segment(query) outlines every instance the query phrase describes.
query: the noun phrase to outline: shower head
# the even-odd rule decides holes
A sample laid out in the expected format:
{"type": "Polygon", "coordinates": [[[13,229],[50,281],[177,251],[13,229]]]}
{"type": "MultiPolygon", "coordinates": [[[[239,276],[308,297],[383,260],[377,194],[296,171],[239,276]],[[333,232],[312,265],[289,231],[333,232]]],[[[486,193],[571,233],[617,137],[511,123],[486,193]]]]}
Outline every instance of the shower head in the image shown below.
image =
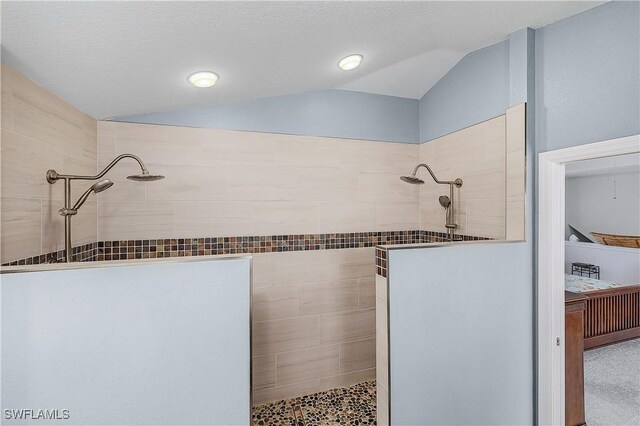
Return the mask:
{"type": "Polygon", "coordinates": [[[65,207],[65,208],[60,209],[60,214],[64,216],[77,214],[78,209],[84,204],[88,197],[92,193],[98,193],[104,191],[112,186],[113,182],[108,179],[105,179],[95,183],[83,193],[74,206],[70,209],[65,207]]]}
{"type": "Polygon", "coordinates": [[[93,192],[98,193],[103,191],[109,188],[113,185],[113,182],[108,179],[104,179],[92,185],[90,188],[93,192]]]}
{"type": "Polygon", "coordinates": [[[443,195],[439,197],[439,203],[440,203],[442,207],[447,208],[450,206],[451,202],[450,198],[448,196],[444,195],[443,195]]]}
{"type": "Polygon", "coordinates": [[[160,175],[152,175],[145,171],[145,172],[135,175],[127,176],[127,179],[134,181],[144,182],[155,181],[159,180],[164,179],[164,176],[160,175]]]}
{"type": "Polygon", "coordinates": [[[425,183],[424,180],[423,180],[419,178],[414,175],[410,176],[401,176],[400,179],[405,182],[411,184],[423,184],[425,183]]]}

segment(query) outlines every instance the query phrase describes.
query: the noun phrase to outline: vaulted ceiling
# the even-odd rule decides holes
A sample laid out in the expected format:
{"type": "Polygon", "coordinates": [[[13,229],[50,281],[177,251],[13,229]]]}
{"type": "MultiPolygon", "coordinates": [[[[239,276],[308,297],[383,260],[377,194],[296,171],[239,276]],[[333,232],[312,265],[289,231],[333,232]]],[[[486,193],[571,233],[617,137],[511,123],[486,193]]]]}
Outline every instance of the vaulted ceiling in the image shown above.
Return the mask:
{"type": "Polygon", "coordinates": [[[109,2],[1,2],[2,60],[80,109],[97,118],[105,118],[334,88],[418,99],[467,53],[505,39],[513,32],[525,27],[537,28],[586,10],[604,2],[350,2],[109,2]],[[199,70],[213,70],[221,76],[217,85],[209,89],[196,89],[186,82],[187,74],[199,70]],[[361,53],[365,58],[360,68],[347,72],[337,69],[337,60],[350,53],[361,53]]]}

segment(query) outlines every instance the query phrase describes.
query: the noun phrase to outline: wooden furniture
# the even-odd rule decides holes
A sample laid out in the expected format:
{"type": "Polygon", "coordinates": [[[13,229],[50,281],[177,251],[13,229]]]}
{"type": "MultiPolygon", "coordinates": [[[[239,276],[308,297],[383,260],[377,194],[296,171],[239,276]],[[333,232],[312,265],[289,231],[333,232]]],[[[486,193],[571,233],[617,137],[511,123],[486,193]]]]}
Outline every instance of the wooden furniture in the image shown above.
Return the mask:
{"type": "MultiPolygon", "coordinates": [[[[640,285],[632,285],[606,289],[589,291],[581,294],[586,297],[584,337],[585,349],[588,349],[609,344],[640,337],[640,285]]],[[[569,295],[575,293],[564,292],[569,295]]]]}
{"type": "Polygon", "coordinates": [[[584,361],[583,357],[584,351],[584,314],[586,306],[587,297],[582,294],[573,293],[565,291],[565,426],[574,426],[585,425],[584,390],[584,361]]]}
{"type": "Polygon", "coordinates": [[[640,248],[640,236],[631,236],[591,232],[591,234],[600,244],[614,246],[634,248],[640,248]]]}

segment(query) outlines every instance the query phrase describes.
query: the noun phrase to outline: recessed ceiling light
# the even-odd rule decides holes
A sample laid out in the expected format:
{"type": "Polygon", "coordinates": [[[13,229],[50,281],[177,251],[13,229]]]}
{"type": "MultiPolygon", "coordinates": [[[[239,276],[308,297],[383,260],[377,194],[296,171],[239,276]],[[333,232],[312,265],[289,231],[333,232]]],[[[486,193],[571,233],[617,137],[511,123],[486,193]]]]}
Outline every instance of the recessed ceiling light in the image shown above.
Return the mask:
{"type": "Polygon", "coordinates": [[[189,75],[187,79],[190,83],[196,87],[205,88],[214,86],[219,79],[219,75],[213,72],[207,71],[202,71],[198,72],[195,72],[189,75]]]}
{"type": "Polygon", "coordinates": [[[359,54],[350,55],[345,57],[338,62],[338,67],[343,70],[348,71],[357,68],[361,63],[363,59],[363,56],[359,54]]]}

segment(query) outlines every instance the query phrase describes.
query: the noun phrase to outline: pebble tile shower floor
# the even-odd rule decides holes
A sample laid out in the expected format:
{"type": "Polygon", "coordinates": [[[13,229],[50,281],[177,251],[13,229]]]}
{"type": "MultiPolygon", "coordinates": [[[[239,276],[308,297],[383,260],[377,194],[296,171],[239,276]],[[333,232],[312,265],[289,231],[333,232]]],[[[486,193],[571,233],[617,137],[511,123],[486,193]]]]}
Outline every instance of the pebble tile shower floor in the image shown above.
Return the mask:
{"type": "Polygon", "coordinates": [[[340,388],[296,398],[274,402],[254,407],[253,412],[253,426],[318,426],[341,425],[376,425],[376,392],[375,381],[370,381],[348,387],[340,388]]]}

